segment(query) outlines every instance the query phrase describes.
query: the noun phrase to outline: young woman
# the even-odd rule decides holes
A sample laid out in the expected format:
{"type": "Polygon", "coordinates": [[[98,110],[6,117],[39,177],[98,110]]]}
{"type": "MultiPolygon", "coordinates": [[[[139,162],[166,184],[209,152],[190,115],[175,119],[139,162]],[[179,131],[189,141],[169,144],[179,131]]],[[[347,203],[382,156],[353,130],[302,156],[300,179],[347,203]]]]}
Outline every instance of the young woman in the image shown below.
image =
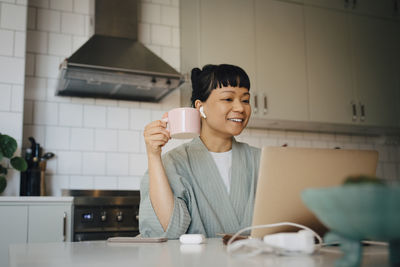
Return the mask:
{"type": "Polygon", "coordinates": [[[225,64],[221,65],[205,65],[202,70],[197,68],[193,69],[191,74],[192,86],[192,106],[201,111],[201,132],[199,137],[172,150],[161,157],[161,150],[171,137],[166,129],[166,123],[161,120],[153,121],[145,127],[144,134],[148,159],[148,171],[143,178],[141,184],[141,199],[139,217],[140,232],[143,237],[162,236],[174,239],[185,233],[200,233],[208,237],[214,237],[219,233],[233,233],[251,224],[259,164],[260,150],[243,143],[236,142],[234,137],[240,134],[246,126],[251,115],[250,96],[250,81],[244,70],[236,66],[225,64]]]}

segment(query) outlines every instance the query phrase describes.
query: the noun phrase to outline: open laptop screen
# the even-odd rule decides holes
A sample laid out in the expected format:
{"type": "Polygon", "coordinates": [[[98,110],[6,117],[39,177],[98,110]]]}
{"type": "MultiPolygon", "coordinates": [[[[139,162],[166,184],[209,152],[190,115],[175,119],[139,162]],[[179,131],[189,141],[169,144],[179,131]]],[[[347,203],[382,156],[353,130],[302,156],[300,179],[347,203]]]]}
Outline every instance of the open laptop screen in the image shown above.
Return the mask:
{"type": "MultiPolygon", "coordinates": [[[[302,224],[311,228],[320,234],[322,234],[327,230],[312,213],[307,208],[303,203],[301,199],[301,193],[304,189],[309,188],[336,186],[341,185],[347,176],[360,174],[371,175],[375,175],[377,166],[378,156],[377,151],[330,149],[304,148],[278,147],[264,147],[262,151],[256,195],[252,225],[269,224],[283,222],[290,222],[302,224]]],[[[261,237],[267,234],[278,232],[300,230],[292,227],[275,227],[277,228],[255,229],[251,232],[251,236],[256,237],[261,237]]]]}

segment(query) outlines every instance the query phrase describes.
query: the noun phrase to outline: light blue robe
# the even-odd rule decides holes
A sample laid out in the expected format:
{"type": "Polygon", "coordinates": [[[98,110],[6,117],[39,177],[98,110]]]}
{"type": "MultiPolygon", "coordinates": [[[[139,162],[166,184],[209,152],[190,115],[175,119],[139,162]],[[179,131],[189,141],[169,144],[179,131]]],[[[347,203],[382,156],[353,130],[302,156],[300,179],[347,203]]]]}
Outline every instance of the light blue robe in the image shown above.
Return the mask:
{"type": "Polygon", "coordinates": [[[217,233],[234,233],[243,228],[251,225],[259,166],[260,154],[260,149],[251,147],[247,144],[238,142],[233,139],[232,150],[232,167],[231,188],[229,194],[212,156],[199,138],[195,138],[190,142],[182,145],[170,151],[163,156],[163,162],[174,197],[174,209],[167,229],[164,231],[152,206],[149,195],[149,179],[147,171],[141,182],[141,200],[139,214],[139,227],[142,237],[166,237],[174,240],[184,233],[200,233],[208,237],[215,237],[217,233]]]}

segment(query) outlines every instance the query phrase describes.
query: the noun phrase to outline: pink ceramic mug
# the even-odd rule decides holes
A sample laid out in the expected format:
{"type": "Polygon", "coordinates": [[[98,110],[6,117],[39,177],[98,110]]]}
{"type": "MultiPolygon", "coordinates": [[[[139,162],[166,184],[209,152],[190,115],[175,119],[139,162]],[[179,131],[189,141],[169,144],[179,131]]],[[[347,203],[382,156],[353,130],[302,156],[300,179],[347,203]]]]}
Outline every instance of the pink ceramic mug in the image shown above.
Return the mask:
{"type": "Polygon", "coordinates": [[[182,108],[177,108],[173,109],[168,112],[168,118],[162,120],[167,121],[167,128],[169,131],[172,138],[179,139],[188,139],[196,137],[200,135],[200,115],[198,110],[193,108],[187,107],[182,108]]]}

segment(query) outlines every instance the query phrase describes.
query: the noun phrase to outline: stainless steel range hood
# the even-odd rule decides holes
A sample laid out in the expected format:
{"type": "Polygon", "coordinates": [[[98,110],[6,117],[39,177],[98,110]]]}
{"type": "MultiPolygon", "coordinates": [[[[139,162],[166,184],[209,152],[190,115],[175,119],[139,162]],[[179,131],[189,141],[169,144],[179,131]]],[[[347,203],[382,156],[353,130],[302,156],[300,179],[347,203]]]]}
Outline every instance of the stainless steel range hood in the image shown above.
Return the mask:
{"type": "Polygon", "coordinates": [[[101,98],[157,102],[182,84],[184,80],[182,75],[143,45],[137,41],[137,0],[95,0],[95,34],[80,48],[60,65],[59,79],[56,94],[62,96],[95,97],[101,98]]]}

